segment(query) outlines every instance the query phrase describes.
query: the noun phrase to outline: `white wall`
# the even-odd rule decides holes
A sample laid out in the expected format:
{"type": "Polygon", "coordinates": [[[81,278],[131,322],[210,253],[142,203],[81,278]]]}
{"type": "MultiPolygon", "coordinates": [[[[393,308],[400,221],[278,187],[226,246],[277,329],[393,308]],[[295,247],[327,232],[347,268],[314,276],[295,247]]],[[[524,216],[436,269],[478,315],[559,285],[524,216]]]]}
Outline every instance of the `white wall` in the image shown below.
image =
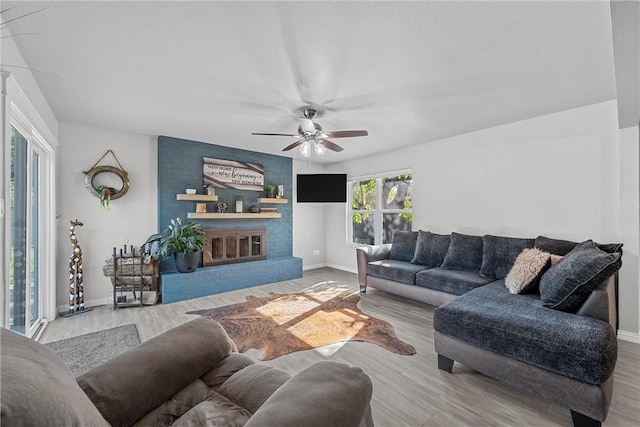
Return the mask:
{"type": "MultiPolygon", "coordinates": [[[[541,235],[578,241],[590,238],[600,242],[621,241],[625,244],[625,264],[627,248],[637,247],[637,239],[620,233],[619,210],[619,195],[622,190],[625,195],[634,191],[627,185],[619,185],[619,179],[628,180],[634,172],[637,180],[638,163],[624,166],[630,171],[622,177],[618,175],[620,158],[616,102],[610,101],[441,140],[420,144],[391,153],[377,155],[329,166],[330,172],[346,172],[350,177],[406,168],[413,169],[413,228],[446,233],[453,231],[475,234],[492,234],[519,237],[533,237],[541,235]]],[[[345,206],[326,206],[327,240],[326,263],[355,271],[355,247],[347,244],[345,206]]],[[[621,306],[621,328],[633,333],[638,332],[637,297],[621,306]]],[[[620,295],[637,295],[638,279],[626,275],[620,278],[620,295]]],[[[630,210],[631,220],[638,221],[637,208],[630,210]]]]}
{"type": "Polygon", "coordinates": [[[620,283],[620,292],[619,299],[620,311],[625,315],[620,317],[620,328],[625,331],[637,331],[640,323],[638,306],[640,297],[639,260],[640,235],[639,230],[640,225],[639,210],[640,191],[639,186],[640,176],[639,127],[633,127],[620,130],[620,240],[624,242],[623,265],[619,273],[620,283]]]}
{"type": "MultiPolygon", "coordinates": [[[[29,69],[15,43],[11,37],[6,37],[1,40],[1,50],[0,60],[1,68],[11,73],[18,83],[20,87],[39,114],[53,135],[57,138],[58,132],[58,122],[47,101],[35,80],[32,73],[29,69]]],[[[48,78],[55,79],[55,77],[43,75],[43,78],[48,78]]],[[[8,31],[3,28],[3,32],[8,31]]]]}
{"type": "Polygon", "coordinates": [[[303,259],[303,269],[308,269],[322,267],[326,265],[325,219],[325,204],[311,203],[297,203],[296,192],[297,194],[296,177],[297,174],[308,174],[323,173],[325,169],[323,165],[294,160],[293,165],[293,186],[292,195],[288,198],[293,201],[293,256],[299,257],[303,259]],[[314,250],[319,251],[318,255],[314,255],[314,250]]]}
{"type": "MultiPolygon", "coordinates": [[[[57,209],[60,215],[57,221],[57,306],[64,311],[68,304],[68,259],[72,252],[72,246],[69,239],[69,220],[77,219],[85,225],[76,229],[76,234],[83,253],[85,302],[89,307],[107,303],[111,287],[109,278],[103,276],[102,269],[105,259],[111,255],[113,247],[129,244],[139,247],[149,236],[157,231],[157,137],[116,132],[74,125],[60,122],[59,131],[60,148],[57,175],[57,209]],[[129,173],[130,189],[122,198],[112,201],[108,212],[99,209],[99,199],[91,195],[85,187],[83,171],[88,169],[109,149],[113,150],[124,169],[129,173]]],[[[117,166],[111,156],[107,156],[101,165],[117,166]]]]}

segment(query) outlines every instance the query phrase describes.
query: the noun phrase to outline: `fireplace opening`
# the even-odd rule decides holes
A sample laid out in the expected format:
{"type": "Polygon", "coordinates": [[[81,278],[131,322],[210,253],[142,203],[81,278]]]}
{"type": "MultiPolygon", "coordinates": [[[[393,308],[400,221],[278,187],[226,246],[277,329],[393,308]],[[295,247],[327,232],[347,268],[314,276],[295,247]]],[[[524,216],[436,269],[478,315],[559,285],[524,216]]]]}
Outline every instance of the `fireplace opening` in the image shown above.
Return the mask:
{"type": "Polygon", "coordinates": [[[251,261],[266,259],[267,247],[266,232],[266,228],[237,229],[204,229],[207,242],[204,247],[203,262],[204,266],[208,266],[251,261]]]}

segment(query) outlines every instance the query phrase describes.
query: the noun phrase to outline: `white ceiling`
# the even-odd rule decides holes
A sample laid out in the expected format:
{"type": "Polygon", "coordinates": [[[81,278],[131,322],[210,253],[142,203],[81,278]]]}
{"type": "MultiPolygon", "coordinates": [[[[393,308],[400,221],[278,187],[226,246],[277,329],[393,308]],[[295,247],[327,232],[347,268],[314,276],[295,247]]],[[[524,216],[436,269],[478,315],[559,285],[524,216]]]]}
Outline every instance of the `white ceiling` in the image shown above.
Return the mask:
{"type": "Polygon", "coordinates": [[[34,74],[58,121],[148,135],[166,135],[300,158],[297,149],[284,154],[279,150],[293,141],[285,137],[251,136],[251,132],[295,133],[302,106],[313,105],[321,111],[316,121],[326,130],[368,129],[369,137],[334,139],[346,149],[340,153],[329,152],[319,161],[336,162],[617,98],[609,1],[482,2],[236,2],[146,2],[56,2],[2,1],[3,20],[46,7],[42,11],[11,22],[9,28],[28,65],[35,70],[34,74]]]}

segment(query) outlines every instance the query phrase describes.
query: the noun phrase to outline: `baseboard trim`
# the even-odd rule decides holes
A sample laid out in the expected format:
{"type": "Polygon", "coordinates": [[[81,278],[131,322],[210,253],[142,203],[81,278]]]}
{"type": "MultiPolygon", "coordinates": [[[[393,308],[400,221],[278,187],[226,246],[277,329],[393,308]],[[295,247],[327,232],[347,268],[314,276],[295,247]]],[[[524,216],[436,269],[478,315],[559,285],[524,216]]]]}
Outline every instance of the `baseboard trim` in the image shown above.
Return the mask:
{"type": "Polygon", "coordinates": [[[310,270],[327,267],[330,268],[334,269],[348,272],[352,273],[357,274],[357,269],[354,269],[339,265],[327,263],[322,263],[324,264],[318,264],[303,266],[303,270],[310,270]]]}
{"type": "Polygon", "coordinates": [[[352,273],[357,274],[357,269],[347,267],[339,265],[333,264],[326,264],[326,266],[331,268],[335,269],[352,273]]]}
{"type": "Polygon", "coordinates": [[[307,265],[303,266],[303,271],[316,269],[320,268],[327,267],[327,264],[322,263],[320,264],[307,265]]]}
{"type": "Polygon", "coordinates": [[[636,343],[640,344],[640,334],[621,330],[618,330],[617,334],[617,338],[620,340],[636,343]]]}

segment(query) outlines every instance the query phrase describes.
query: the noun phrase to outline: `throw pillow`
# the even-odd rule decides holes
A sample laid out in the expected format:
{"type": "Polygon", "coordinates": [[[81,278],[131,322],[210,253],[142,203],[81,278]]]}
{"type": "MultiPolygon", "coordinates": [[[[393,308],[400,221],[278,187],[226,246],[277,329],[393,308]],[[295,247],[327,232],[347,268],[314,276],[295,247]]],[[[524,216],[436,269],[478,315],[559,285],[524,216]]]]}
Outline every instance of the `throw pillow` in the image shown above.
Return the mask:
{"type": "Polygon", "coordinates": [[[446,255],[450,242],[450,235],[443,235],[432,233],[428,231],[426,232],[419,230],[414,257],[410,263],[422,265],[430,268],[439,267],[442,263],[446,255]]]}
{"type": "Polygon", "coordinates": [[[563,257],[563,256],[552,254],[550,256],[551,264],[554,265],[558,263],[563,257]]]}
{"type": "Polygon", "coordinates": [[[541,278],[545,271],[551,267],[550,253],[542,251],[536,248],[526,248],[518,255],[511,269],[505,279],[505,285],[511,294],[516,294],[525,293],[531,291],[537,287],[541,278]]]}
{"type": "Polygon", "coordinates": [[[414,256],[418,232],[408,231],[396,231],[393,236],[392,244],[389,256],[389,259],[410,262],[414,256]]]}
{"type": "Polygon", "coordinates": [[[532,248],[534,245],[534,239],[524,238],[518,238],[488,235],[483,236],[483,248],[482,263],[480,273],[484,276],[502,279],[506,277],[519,254],[526,248],[532,248]]]}
{"type": "Polygon", "coordinates": [[[535,240],[535,247],[543,251],[548,252],[555,255],[563,256],[569,253],[577,244],[577,242],[550,238],[543,236],[538,236],[535,240]]]}
{"type": "Polygon", "coordinates": [[[566,312],[575,312],[586,300],[593,290],[597,289],[612,275],[621,268],[621,256],[620,252],[608,253],[598,248],[594,241],[588,240],[579,244],[544,274],[540,282],[540,295],[544,306],[566,312]]]}
{"type": "Polygon", "coordinates": [[[621,243],[611,243],[603,244],[595,242],[596,246],[601,250],[608,253],[612,253],[616,252],[620,254],[621,256],[623,255],[623,251],[622,250],[623,244],[621,243]]]}
{"type": "Polygon", "coordinates": [[[441,267],[446,269],[473,272],[479,272],[482,262],[483,244],[483,240],[482,236],[467,235],[453,232],[451,235],[448,250],[441,267]]]}
{"type": "MultiPolygon", "coordinates": [[[[579,243],[577,242],[550,238],[543,236],[538,236],[535,240],[535,247],[552,254],[563,256],[569,253],[579,243]]],[[[623,243],[607,243],[603,244],[595,242],[595,245],[601,250],[608,253],[618,252],[621,256],[623,243]]]]}

